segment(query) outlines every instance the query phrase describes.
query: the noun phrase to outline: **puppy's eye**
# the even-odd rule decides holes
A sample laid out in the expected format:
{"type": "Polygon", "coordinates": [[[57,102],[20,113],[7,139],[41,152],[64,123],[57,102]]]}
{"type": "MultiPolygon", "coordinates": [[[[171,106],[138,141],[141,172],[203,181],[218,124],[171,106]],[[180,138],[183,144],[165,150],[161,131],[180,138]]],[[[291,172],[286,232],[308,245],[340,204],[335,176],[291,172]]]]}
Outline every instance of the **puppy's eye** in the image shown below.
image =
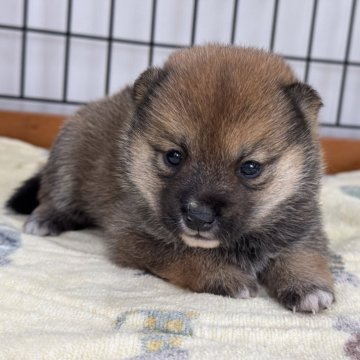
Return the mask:
{"type": "Polygon", "coordinates": [[[240,165],[240,171],[239,171],[241,176],[247,178],[254,178],[260,175],[261,170],[261,166],[258,162],[254,161],[247,161],[240,165]]]}
{"type": "Polygon", "coordinates": [[[183,155],[178,151],[174,150],[169,150],[165,155],[165,161],[167,165],[172,166],[179,166],[181,163],[183,159],[183,155]]]}

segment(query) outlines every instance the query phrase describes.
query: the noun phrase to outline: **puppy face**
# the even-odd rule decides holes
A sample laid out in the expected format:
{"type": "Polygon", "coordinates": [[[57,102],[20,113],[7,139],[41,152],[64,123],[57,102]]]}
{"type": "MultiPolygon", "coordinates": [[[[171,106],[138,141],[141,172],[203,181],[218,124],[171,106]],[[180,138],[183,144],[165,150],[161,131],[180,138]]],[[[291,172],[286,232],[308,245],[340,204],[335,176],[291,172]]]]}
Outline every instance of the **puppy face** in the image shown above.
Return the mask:
{"type": "Polygon", "coordinates": [[[310,172],[317,174],[319,161],[314,123],[321,103],[316,93],[308,86],[298,83],[290,69],[279,57],[255,50],[216,46],[207,46],[175,52],[162,69],[150,69],[139,78],[134,87],[134,97],[137,107],[129,143],[131,161],[130,176],[158,219],[159,226],[163,226],[189,246],[207,248],[232,246],[245,235],[275,223],[277,218],[285,216],[287,203],[297,192],[306,188],[310,172]]]}

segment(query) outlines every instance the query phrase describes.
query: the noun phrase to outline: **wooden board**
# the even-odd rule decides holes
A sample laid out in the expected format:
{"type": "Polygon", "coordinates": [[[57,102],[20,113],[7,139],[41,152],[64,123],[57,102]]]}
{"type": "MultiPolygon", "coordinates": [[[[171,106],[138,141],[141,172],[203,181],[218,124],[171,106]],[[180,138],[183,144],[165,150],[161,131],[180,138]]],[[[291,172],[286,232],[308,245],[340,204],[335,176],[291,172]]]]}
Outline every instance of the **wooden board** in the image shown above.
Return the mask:
{"type": "Polygon", "coordinates": [[[346,171],[356,170],[360,170],[360,140],[337,139],[335,138],[322,138],[321,140],[326,166],[327,173],[336,173],[346,171]]]}
{"type": "MultiPolygon", "coordinates": [[[[61,125],[66,117],[59,115],[40,114],[0,111],[0,136],[5,136],[22,140],[41,147],[49,148],[58,132],[61,125]]],[[[335,173],[343,171],[360,170],[360,140],[352,140],[328,138],[321,139],[328,173],[335,173]]]]}
{"type": "Polygon", "coordinates": [[[59,115],[14,112],[0,111],[0,136],[4,136],[19,139],[41,147],[49,148],[58,132],[61,125],[66,117],[59,115]]]}

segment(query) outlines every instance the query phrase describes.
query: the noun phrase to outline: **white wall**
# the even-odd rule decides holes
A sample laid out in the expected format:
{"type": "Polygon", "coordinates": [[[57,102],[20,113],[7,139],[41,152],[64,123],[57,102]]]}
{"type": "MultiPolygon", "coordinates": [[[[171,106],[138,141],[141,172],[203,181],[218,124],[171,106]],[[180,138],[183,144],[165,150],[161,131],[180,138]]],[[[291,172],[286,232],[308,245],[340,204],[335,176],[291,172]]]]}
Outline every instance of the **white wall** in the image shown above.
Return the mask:
{"type": "MultiPolygon", "coordinates": [[[[28,33],[25,75],[25,96],[62,99],[63,81],[65,39],[61,36],[28,33]]],[[[67,95],[69,101],[86,101],[103,96],[105,89],[107,43],[73,38],[70,43],[70,57],[67,95]]],[[[319,0],[318,13],[311,56],[342,61],[345,56],[347,34],[352,0],[319,0]]],[[[313,0],[281,0],[279,9],[274,51],[289,56],[305,56],[307,52],[313,0]]],[[[248,45],[269,48],[274,4],[274,0],[239,0],[235,38],[236,44],[248,45]]],[[[154,42],[182,45],[189,45],[191,36],[193,0],[158,0],[154,42]]],[[[234,0],[199,0],[195,43],[199,44],[210,41],[230,42],[231,29],[234,0]]],[[[117,0],[115,10],[114,37],[148,42],[150,38],[152,0],[117,0]]],[[[147,46],[115,43],[113,47],[110,90],[115,91],[134,79],[148,64],[149,50],[147,46]]],[[[0,29],[0,94],[19,94],[22,32],[0,29]]],[[[335,123],[343,67],[339,65],[311,63],[308,82],[314,86],[322,95],[325,105],[321,115],[322,122],[331,124],[335,123]]],[[[71,28],[72,32],[96,35],[102,37],[108,36],[110,0],[74,0],[71,28]]],[[[29,0],[28,27],[66,31],[67,0],[29,0]]],[[[360,67],[349,66],[342,112],[342,124],[360,125],[360,67]]],[[[0,0],[0,24],[22,26],[22,0],[0,0]]],[[[74,107],[0,99],[0,107],[14,109],[59,112],[72,112],[74,107]]],[[[360,5],[355,14],[355,23],[349,61],[360,63],[360,5]]],[[[156,47],[154,51],[154,63],[159,66],[172,50],[156,47]]],[[[360,137],[360,131],[337,129],[324,129],[325,133],[355,137],[360,137]]],[[[305,61],[289,61],[300,78],[304,77],[305,61]]]]}

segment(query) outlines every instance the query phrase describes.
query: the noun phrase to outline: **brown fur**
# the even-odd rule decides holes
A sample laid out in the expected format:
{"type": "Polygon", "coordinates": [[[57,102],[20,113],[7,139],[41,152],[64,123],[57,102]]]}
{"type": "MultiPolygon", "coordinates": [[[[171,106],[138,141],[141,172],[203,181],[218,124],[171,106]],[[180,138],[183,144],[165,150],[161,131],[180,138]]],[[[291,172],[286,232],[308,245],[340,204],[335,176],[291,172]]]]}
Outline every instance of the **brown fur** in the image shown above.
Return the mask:
{"type": "Polygon", "coordinates": [[[53,148],[48,162],[40,175],[39,205],[28,219],[24,229],[31,233],[46,235],[93,224],[99,225],[105,230],[111,257],[120,265],[144,269],[177,285],[196,291],[243,297],[255,296],[259,277],[268,288],[270,293],[286,306],[301,311],[317,311],[330,305],[333,300],[333,287],[327,264],[327,241],[322,229],[318,198],[322,167],[317,132],[317,116],[321,103],[320,96],[306,84],[300,84],[287,64],[278,56],[254,49],[210,45],[176,51],[161,69],[150,68],[140,76],[134,85],[113,96],[86,106],[65,124],[53,148]],[[186,224],[190,207],[200,205],[215,216],[209,231],[192,230],[186,224]],[[256,161],[261,164],[261,174],[249,180],[240,175],[239,168],[247,161],[256,161]],[[165,156],[171,149],[183,153],[181,167],[169,166],[165,156]]]}

